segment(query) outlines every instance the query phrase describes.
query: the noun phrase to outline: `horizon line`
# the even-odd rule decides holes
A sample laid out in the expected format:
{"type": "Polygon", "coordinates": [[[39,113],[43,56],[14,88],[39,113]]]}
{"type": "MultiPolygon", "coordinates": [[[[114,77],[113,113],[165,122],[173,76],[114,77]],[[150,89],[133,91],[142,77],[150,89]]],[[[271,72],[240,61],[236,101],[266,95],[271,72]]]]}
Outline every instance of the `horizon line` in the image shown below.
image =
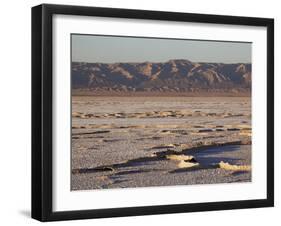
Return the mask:
{"type": "Polygon", "coordinates": [[[193,63],[198,63],[215,64],[252,64],[252,62],[234,62],[228,63],[218,62],[196,61],[191,61],[187,59],[171,59],[164,61],[137,61],[139,62],[131,61],[122,61],[116,62],[118,61],[112,62],[96,62],[78,61],[73,61],[71,58],[71,63],[84,63],[101,64],[118,64],[122,63],[124,64],[128,63],[135,64],[154,63],[167,63],[171,61],[187,61],[193,63]]]}

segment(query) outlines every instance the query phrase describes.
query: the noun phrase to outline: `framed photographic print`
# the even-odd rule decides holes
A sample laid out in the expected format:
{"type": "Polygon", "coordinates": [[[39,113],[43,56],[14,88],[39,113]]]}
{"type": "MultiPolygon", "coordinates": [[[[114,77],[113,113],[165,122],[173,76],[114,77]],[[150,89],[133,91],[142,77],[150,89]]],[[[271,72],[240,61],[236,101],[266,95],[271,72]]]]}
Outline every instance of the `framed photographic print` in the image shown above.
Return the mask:
{"type": "Polygon", "coordinates": [[[274,206],[274,109],[274,23],[273,19],[152,11],[43,4],[32,8],[32,217],[41,221],[46,221],[127,216],[247,208],[274,206]]]}

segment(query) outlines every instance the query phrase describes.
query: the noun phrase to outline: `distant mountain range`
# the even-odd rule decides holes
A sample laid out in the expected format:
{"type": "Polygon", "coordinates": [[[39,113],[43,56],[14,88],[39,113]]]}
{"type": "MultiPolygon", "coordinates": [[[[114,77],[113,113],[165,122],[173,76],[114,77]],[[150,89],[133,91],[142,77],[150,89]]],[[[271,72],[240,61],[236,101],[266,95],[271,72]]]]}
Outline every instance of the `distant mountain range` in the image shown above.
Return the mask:
{"type": "Polygon", "coordinates": [[[115,91],[132,92],[141,91],[150,92],[154,91],[159,92],[199,92],[203,91],[210,92],[251,92],[251,64],[239,63],[232,64],[192,62],[187,60],[169,60],[171,61],[160,63],[149,62],[137,63],[115,63],[111,64],[103,63],[94,63],[72,62],[72,88],[82,90],[84,89],[96,91],[115,91]]]}

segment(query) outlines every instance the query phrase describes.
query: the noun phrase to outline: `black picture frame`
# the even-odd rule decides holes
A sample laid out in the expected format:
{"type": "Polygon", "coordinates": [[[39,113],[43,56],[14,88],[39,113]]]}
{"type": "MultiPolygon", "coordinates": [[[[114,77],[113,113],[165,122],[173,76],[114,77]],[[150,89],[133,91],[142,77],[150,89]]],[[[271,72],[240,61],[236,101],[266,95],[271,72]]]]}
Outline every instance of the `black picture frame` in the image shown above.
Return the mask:
{"type": "Polygon", "coordinates": [[[170,12],[152,11],[110,8],[106,8],[75,6],[57,5],[43,4],[32,8],[32,218],[43,221],[71,220],[75,219],[98,218],[130,216],[140,215],[161,214],[202,211],[240,209],[246,208],[269,207],[274,206],[274,19],[260,18],[197,14],[170,12]],[[267,27],[267,198],[254,200],[217,202],[186,204],[175,204],[155,206],[84,210],[78,210],[58,212],[53,212],[52,207],[53,198],[52,191],[52,113],[53,107],[52,80],[52,17],[56,14],[90,16],[118,18],[139,19],[189,22],[219,24],[257,26],[267,27]]]}

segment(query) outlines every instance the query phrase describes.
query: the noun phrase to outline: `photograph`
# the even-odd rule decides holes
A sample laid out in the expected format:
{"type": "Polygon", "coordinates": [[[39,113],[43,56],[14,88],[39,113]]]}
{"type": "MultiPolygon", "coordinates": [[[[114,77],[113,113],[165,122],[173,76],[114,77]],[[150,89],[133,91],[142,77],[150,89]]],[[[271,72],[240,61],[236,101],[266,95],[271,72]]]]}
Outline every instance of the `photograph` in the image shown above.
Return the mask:
{"type": "Polygon", "coordinates": [[[31,124],[31,217],[41,222],[182,213],[270,207],[274,207],[274,18],[255,17],[251,15],[224,14],[225,9],[208,14],[198,12],[170,11],[140,9],[74,5],[41,4],[32,7],[31,89],[32,93],[31,124]]]}
{"type": "Polygon", "coordinates": [[[135,188],[161,186],[198,185],[228,183],[251,183],[252,138],[251,128],[252,43],[234,41],[183,39],[152,37],[117,36],[73,33],[71,37],[71,115],[71,191],[81,190],[135,188]]]}

